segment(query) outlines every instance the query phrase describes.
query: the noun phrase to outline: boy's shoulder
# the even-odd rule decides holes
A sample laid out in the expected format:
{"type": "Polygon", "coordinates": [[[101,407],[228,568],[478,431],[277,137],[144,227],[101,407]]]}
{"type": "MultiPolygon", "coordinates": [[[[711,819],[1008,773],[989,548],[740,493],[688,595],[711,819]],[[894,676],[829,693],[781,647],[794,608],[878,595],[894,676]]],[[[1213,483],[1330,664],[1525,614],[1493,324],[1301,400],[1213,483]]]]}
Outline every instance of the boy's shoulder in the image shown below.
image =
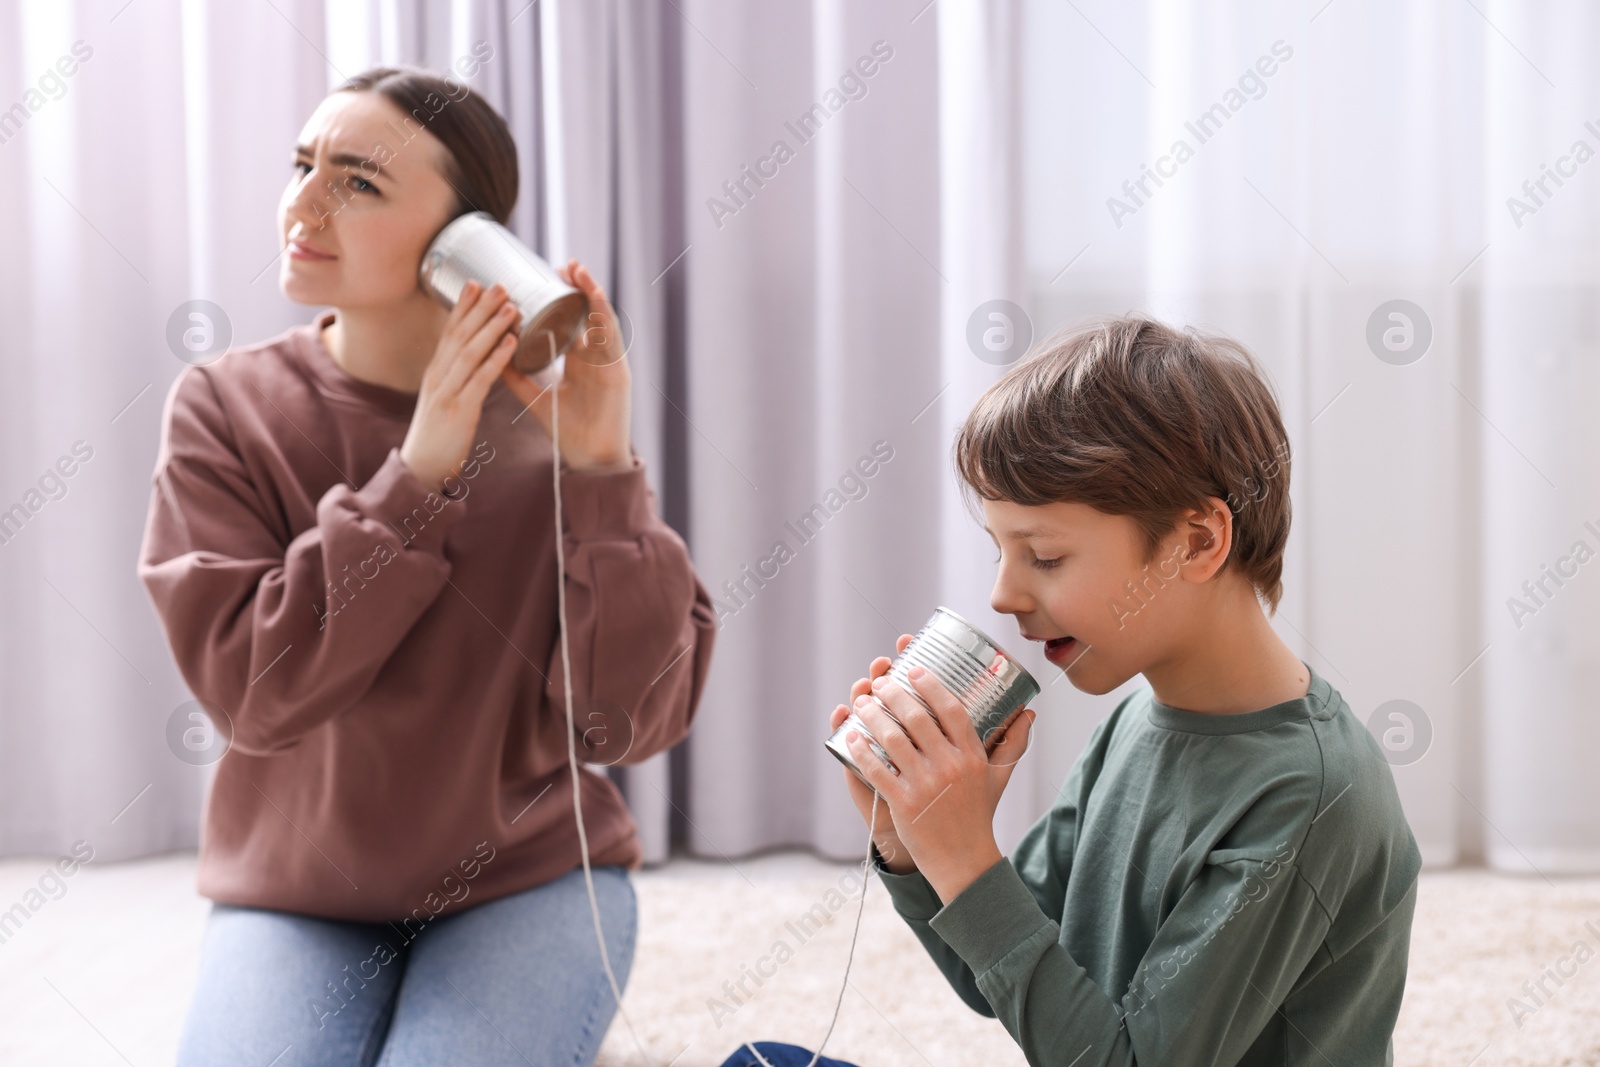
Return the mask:
{"type": "Polygon", "coordinates": [[[1307,663],[1311,678],[1306,695],[1252,712],[1233,715],[1209,715],[1179,710],[1160,703],[1148,685],[1124,697],[1097,729],[1089,748],[1099,747],[1101,763],[1154,750],[1177,765],[1159,767],[1153,787],[1210,794],[1217,825],[1228,829],[1227,838],[1241,847],[1257,847],[1268,839],[1288,842],[1299,851],[1310,847],[1342,863],[1376,861],[1386,855],[1397,858],[1402,869],[1421,865],[1391,769],[1378,742],[1356,716],[1338,689],[1307,663]]]}
{"type": "Polygon", "coordinates": [[[1239,863],[1283,866],[1308,888],[1329,922],[1328,948],[1336,957],[1396,912],[1406,912],[1422,862],[1403,809],[1392,771],[1380,746],[1335,687],[1313,669],[1309,692],[1299,698],[1240,715],[1212,715],[1183,711],[1159,703],[1148,685],[1126,695],[1094,730],[1073,771],[1079,785],[1061,798],[1081,811],[1094,809],[1130,823],[1126,832],[1176,842],[1197,876],[1202,869],[1239,863]]]}
{"type": "Polygon", "coordinates": [[[1315,812],[1306,822],[1294,863],[1338,920],[1328,936],[1329,947],[1335,956],[1393,912],[1406,906],[1422,868],[1421,852],[1406,817],[1393,771],[1382,746],[1331,685],[1328,715],[1313,722],[1312,732],[1321,766],[1322,785],[1315,812]]]}

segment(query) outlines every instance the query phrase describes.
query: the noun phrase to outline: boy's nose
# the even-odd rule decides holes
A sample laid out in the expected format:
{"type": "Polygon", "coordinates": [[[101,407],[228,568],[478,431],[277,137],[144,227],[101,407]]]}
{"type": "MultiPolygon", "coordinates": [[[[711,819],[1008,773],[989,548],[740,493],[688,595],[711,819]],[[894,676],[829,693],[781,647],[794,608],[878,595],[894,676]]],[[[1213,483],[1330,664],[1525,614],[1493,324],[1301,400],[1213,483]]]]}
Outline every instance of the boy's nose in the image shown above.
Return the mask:
{"type": "Polygon", "coordinates": [[[1004,614],[1020,615],[1032,610],[1032,601],[1025,591],[1008,581],[1006,569],[1002,568],[997,575],[996,581],[991,593],[991,606],[997,613],[1004,614]]]}

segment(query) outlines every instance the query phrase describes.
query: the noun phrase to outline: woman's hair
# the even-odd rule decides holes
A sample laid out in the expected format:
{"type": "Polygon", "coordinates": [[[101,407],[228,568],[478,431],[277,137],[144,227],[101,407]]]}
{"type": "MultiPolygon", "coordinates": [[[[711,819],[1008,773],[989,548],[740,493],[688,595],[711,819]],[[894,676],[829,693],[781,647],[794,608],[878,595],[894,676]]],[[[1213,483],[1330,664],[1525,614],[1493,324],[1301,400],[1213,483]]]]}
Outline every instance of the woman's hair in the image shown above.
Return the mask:
{"type": "Polygon", "coordinates": [[[1290,449],[1275,396],[1262,369],[1243,346],[1227,338],[1182,331],[1143,317],[1122,317],[1048,340],[1040,352],[1008,371],[981,396],[957,434],[952,451],[964,494],[1034,506],[1060,501],[1084,503],[1104,513],[1131,517],[1143,532],[1147,565],[1188,507],[1209,513],[1208,496],[1224,499],[1233,517],[1233,544],[1221,570],[1236,566],[1274,613],[1282,594],[1281,572],[1290,526],[1290,449]]]}
{"type": "Polygon", "coordinates": [[[507,224],[518,197],[519,171],[515,142],[506,123],[482,95],[454,79],[415,68],[376,67],[353,76],[332,91],[375,91],[410,117],[405,132],[407,142],[415,135],[414,124],[419,124],[437,138],[449,152],[445,177],[456,188],[457,203],[453,217],[476,210],[485,211],[502,224],[507,224]]]}

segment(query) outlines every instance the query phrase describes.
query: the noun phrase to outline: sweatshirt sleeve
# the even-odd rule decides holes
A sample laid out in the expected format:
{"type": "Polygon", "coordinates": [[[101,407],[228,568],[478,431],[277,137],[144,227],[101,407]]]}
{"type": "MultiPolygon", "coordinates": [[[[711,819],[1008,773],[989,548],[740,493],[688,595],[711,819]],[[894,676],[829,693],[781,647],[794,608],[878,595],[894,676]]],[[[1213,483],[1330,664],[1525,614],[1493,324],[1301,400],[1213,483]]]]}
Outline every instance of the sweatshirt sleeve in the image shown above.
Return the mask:
{"type": "Polygon", "coordinates": [[[442,550],[447,533],[464,516],[467,503],[433,493],[414,476],[395,448],[362,487],[336,483],[317,501],[315,524],[289,538],[280,509],[252,476],[204,367],[191,367],[182,372],[169,393],[138,571],[161,620],[180,672],[195,696],[224,710],[232,746],[249,755],[264,756],[290,748],[315,727],[334,718],[368,691],[384,664],[445,584],[451,567],[442,550]]]}
{"type": "Polygon", "coordinates": [[[1322,946],[1331,921],[1295,863],[1292,847],[1284,859],[1218,850],[1159,927],[1125,996],[1119,1002],[1104,993],[1060,943],[1060,925],[1044,914],[1009,860],[999,860],[931,920],[931,925],[976,974],[976,983],[1031,1064],[1199,1067],[1238,1062],[1288,996],[1293,985],[1322,946]]]}
{"type": "MultiPolygon", "coordinates": [[[[683,539],[659,517],[642,462],[635,453],[630,467],[608,471],[573,470],[560,460],[566,578],[566,612],[573,679],[574,723],[580,760],[612,766],[637,764],[686,737],[705,682],[717,626],[711,598],[696,574],[683,539]]],[[[551,652],[544,693],[564,748],[566,703],[560,634],[551,652]]]]}

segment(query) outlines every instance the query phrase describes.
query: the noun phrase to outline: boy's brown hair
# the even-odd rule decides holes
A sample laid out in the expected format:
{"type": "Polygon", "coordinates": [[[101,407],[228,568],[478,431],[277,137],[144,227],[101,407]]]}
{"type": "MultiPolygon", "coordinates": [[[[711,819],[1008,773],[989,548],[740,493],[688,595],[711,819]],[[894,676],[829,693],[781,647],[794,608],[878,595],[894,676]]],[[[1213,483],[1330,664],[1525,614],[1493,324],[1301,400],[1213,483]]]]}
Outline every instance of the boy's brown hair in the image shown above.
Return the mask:
{"type": "Polygon", "coordinates": [[[1290,527],[1290,448],[1275,394],[1261,366],[1242,345],[1225,337],[1178,330],[1148,318],[1123,316],[1052,339],[994,383],[979,399],[955,437],[953,458],[964,489],[985,498],[1035,506],[1061,501],[1083,503],[1105,513],[1132,517],[1145,536],[1147,566],[1186,508],[1209,512],[1208,496],[1223,498],[1233,515],[1233,546],[1219,573],[1236,567],[1274,614],[1282,595],[1281,571],[1290,527]]]}

